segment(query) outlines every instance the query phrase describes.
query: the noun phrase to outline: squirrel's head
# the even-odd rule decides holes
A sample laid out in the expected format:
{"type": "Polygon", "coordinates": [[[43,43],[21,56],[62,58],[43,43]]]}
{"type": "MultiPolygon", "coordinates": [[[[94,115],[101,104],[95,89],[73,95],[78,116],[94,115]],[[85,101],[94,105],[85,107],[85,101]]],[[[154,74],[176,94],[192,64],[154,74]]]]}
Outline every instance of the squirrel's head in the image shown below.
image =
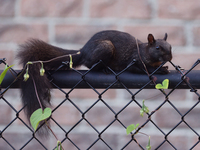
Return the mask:
{"type": "Polygon", "coordinates": [[[171,46],[166,40],[167,40],[167,33],[165,33],[165,35],[163,39],[159,39],[155,40],[153,35],[151,34],[148,35],[147,40],[148,38],[148,43],[147,50],[149,55],[151,59],[151,61],[158,62],[163,62],[170,61],[172,59],[171,46]]]}

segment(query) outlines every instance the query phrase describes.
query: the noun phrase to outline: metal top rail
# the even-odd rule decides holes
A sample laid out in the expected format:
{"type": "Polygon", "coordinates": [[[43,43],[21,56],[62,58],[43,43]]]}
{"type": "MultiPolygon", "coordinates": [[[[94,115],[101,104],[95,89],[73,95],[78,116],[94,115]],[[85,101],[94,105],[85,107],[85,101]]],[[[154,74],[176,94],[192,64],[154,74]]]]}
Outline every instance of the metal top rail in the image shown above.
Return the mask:
{"type": "MultiPolygon", "coordinates": [[[[150,77],[146,74],[138,74],[127,72],[112,74],[108,74],[101,72],[88,72],[88,70],[80,70],[76,71],[72,70],[66,70],[64,71],[57,71],[51,75],[51,79],[57,85],[61,88],[70,88],[75,86],[75,84],[80,83],[75,87],[78,88],[90,88],[90,86],[85,82],[83,81],[86,81],[91,84],[94,88],[106,88],[111,85],[113,85],[109,88],[124,88],[122,84],[120,83],[122,83],[128,88],[133,89],[137,89],[141,88],[152,79],[157,83],[161,83],[164,79],[169,79],[169,89],[171,89],[177,86],[176,89],[189,89],[188,84],[186,84],[185,80],[189,81],[190,85],[196,89],[200,89],[200,70],[192,70],[188,74],[186,70],[181,72],[186,73],[186,75],[184,75],[175,70],[171,70],[169,74],[162,75],[160,74],[154,74],[150,77]]],[[[10,72],[7,72],[2,84],[1,87],[4,88],[8,87],[14,80],[15,79],[14,75],[10,72]]],[[[144,87],[144,88],[148,89],[152,89],[155,88],[155,84],[153,82],[144,87]]],[[[10,88],[19,88],[19,81],[15,82],[10,88]]],[[[18,74],[21,70],[15,70],[18,74]]],[[[0,73],[2,73],[2,70],[0,70],[0,73]]],[[[52,73],[52,71],[49,72],[52,73]]]]}

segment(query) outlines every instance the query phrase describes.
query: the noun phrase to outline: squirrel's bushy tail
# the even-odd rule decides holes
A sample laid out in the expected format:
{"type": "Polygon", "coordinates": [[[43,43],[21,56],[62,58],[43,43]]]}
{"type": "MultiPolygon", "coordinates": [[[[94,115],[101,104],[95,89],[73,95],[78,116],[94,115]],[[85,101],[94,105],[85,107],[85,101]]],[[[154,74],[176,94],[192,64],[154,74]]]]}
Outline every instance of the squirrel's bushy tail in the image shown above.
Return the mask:
{"type": "MultiPolygon", "coordinates": [[[[28,69],[29,79],[26,81],[21,81],[21,91],[22,101],[24,105],[26,105],[25,109],[25,113],[27,116],[28,120],[29,120],[32,113],[36,110],[41,107],[39,103],[38,96],[39,98],[43,109],[50,105],[50,91],[51,85],[46,74],[43,76],[40,75],[41,63],[34,63],[30,65],[28,65],[28,69]]],[[[61,65],[63,61],[69,61],[69,57],[68,54],[75,54],[79,51],[71,50],[65,50],[48,44],[42,41],[33,39],[31,40],[30,40],[26,43],[20,46],[17,58],[19,58],[21,64],[25,67],[26,67],[27,62],[32,61],[30,62],[38,61],[50,61],[49,62],[43,64],[45,70],[55,69],[61,65]],[[63,57],[56,59],[53,58],[61,56],[63,57]],[[55,59],[51,61],[50,62],[51,59],[55,59]]],[[[78,66],[80,61],[80,57],[77,53],[77,55],[73,60],[73,64],[74,66],[78,66]]],[[[26,69],[21,76],[23,77],[26,72],[26,69]]]]}

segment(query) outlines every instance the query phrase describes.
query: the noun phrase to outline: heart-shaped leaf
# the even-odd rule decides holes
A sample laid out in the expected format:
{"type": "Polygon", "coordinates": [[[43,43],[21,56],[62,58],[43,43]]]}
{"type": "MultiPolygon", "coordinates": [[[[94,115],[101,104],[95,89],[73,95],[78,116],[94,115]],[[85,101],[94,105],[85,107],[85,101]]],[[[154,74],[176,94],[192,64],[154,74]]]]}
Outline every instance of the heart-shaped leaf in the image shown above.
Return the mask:
{"type": "Polygon", "coordinates": [[[156,84],[156,87],[154,88],[159,89],[168,89],[169,84],[169,80],[167,79],[166,79],[161,83],[163,84],[156,84]]]}
{"type": "Polygon", "coordinates": [[[30,120],[31,124],[35,131],[36,131],[37,128],[40,122],[50,117],[51,115],[52,110],[49,108],[45,108],[44,111],[40,108],[41,109],[38,109],[34,112],[33,113],[30,118],[30,120]]]}
{"type": "Polygon", "coordinates": [[[1,73],[0,78],[0,86],[6,74],[9,69],[10,68],[15,65],[12,65],[8,67],[8,65],[6,64],[3,72],[1,73]]]}
{"type": "Polygon", "coordinates": [[[133,124],[129,125],[126,130],[127,136],[129,134],[139,126],[139,123],[135,125],[133,124]]]}

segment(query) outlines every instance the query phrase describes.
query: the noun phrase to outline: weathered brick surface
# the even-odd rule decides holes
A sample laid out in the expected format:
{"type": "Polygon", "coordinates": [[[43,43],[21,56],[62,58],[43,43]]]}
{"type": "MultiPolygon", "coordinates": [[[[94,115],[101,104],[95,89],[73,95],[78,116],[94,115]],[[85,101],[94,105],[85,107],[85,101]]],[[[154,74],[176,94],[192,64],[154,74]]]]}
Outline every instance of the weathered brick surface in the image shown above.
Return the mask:
{"type": "MultiPolygon", "coordinates": [[[[165,139],[160,135],[161,136],[156,135],[155,136],[151,136],[151,149],[155,149],[159,146],[160,146],[160,147],[159,149],[168,150],[174,149],[173,148],[169,143],[164,141],[165,139]],[[158,144],[157,142],[160,142],[159,143],[165,142],[162,144],[161,146],[159,145],[158,144]],[[155,141],[156,141],[157,141],[156,143],[155,141]]],[[[169,142],[174,144],[175,146],[176,144],[176,148],[179,149],[187,150],[188,148],[188,146],[186,142],[184,142],[188,140],[188,138],[184,136],[174,136],[169,138],[169,142]]],[[[139,133],[135,136],[135,137],[138,142],[144,147],[146,147],[148,143],[148,137],[139,133]]],[[[138,149],[138,150],[140,149],[137,143],[135,142],[133,142],[129,144],[126,148],[126,150],[138,149]]]]}
{"type": "Polygon", "coordinates": [[[193,38],[194,40],[193,45],[196,46],[200,46],[200,41],[199,43],[200,39],[200,27],[194,27],[193,30],[193,38]]]}
{"type": "MultiPolygon", "coordinates": [[[[152,1],[146,0],[118,0],[114,1],[104,0],[100,1],[94,0],[25,0],[0,0],[0,58],[6,57],[8,64],[16,63],[14,56],[17,52],[17,45],[22,43],[29,38],[39,38],[45,41],[49,41],[58,46],[81,48],[89,39],[95,33],[102,30],[118,30],[127,32],[144,42],[147,42],[147,34],[152,33],[156,38],[163,38],[165,33],[169,33],[167,41],[172,45],[173,51],[173,63],[182,67],[188,70],[200,56],[200,25],[199,21],[200,17],[199,0],[156,0],[152,1]]],[[[101,101],[92,108],[84,116],[100,132],[116,117],[101,101]]],[[[87,149],[98,137],[96,133],[85,120],[84,120],[73,129],[68,136],[73,139],[80,149],[87,149]]],[[[181,119],[180,115],[167,103],[150,118],[165,132],[169,132],[181,119]]],[[[81,113],[72,105],[67,100],[61,107],[54,112],[53,116],[58,123],[67,131],[71,130],[72,125],[81,119],[81,113]]],[[[169,141],[178,149],[185,150],[190,149],[193,144],[198,140],[196,135],[183,123],[168,136],[169,141]],[[188,133],[186,137],[184,133],[188,133]]],[[[130,136],[126,136],[125,128],[121,126],[119,122],[114,122],[102,136],[112,149],[119,149],[130,140],[130,136]]],[[[15,147],[19,150],[31,135],[26,127],[23,129],[23,124],[18,118],[3,134],[15,147]]],[[[186,90],[175,90],[168,98],[177,108],[182,114],[186,113],[198,100],[197,95],[186,90]]],[[[117,113],[122,108],[131,100],[132,96],[125,90],[108,90],[102,95],[102,99],[117,113]]],[[[69,95],[69,99],[73,101],[80,109],[83,112],[98,100],[98,96],[92,89],[75,89],[69,95]]],[[[163,94],[159,90],[143,90],[134,97],[141,106],[143,98],[151,111],[165,100],[163,94]]],[[[126,126],[133,123],[138,123],[143,124],[147,118],[145,114],[143,118],[139,116],[139,108],[136,103],[132,103],[117,116],[126,126]]],[[[141,131],[151,136],[152,149],[155,149],[164,139],[163,135],[150,121],[141,131]]],[[[5,103],[0,106],[0,130],[4,129],[6,124],[16,117],[15,112],[8,107],[4,107],[5,103]]],[[[184,118],[192,128],[193,127],[199,132],[200,126],[199,117],[199,105],[195,109],[188,113],[184,118]]],[[[13,90],[8,90],[6,97],[9,102],[16,107],[17,112],[22,107],[19,102],[20,96],[13,90]]],[[[53,108],[67,97],[62,92],[55,90],[52,92],[53,108]]],[[[42,141],[48,149],[54,149],[56,140],[51,135],[50,140],[42,141]]],[[[143,147],[146,147],[148,137],[137,134],[136,138],[143,147]]],[[[103,150],[108,149],[100,139],[92,149],[99,150],[103,150]]],[[[27,145],[25,149],[44,149],[35,141],[27,145]]],[[[52,123],[55,133],[62,139],[65,135],[62,130],[58,128],[56,124],[52,123]]],[[[77,149],[67,139],[63,144],[65,149],[77,149]]],[[[0,149],[12,149],[3,141],[0,137],[0,149]]],[[[125,149],[130,150],[139,148],[137,143],[133,142],[125,149]]],[[[174,149],[166,141],[159,149],[174,149]]],[[[24,120],[25,118],[24,113],[20,112],[19,117],[24,120]]],[[[174,70],[174,68],[168,63],[169,69],[174,70]]],[[[194,148],[199,150],[199,144],[194,148]]],[[[104,90],[96,89],[100,93],[104,90]]],[[[200,70],[200,65],[195,68],[200,70]]],[[[134,93],[138,90],[130,90],[134,93]]],[[[0,68],[5,68],[1,64],[0,68]]],[[[166,94],[170,91],[166,89],[166,94]]],[[[66,93],[70,90],[65,89],[66,93]]]]}
{"type": "Polygon", "coordinates": [[[65,106],[61,106],[57,111],[54,112],[56,113],[53,113],[53,117],[57,118],[55,119],[59,124],[66,125],[73,125],[77,123],[81,118],[81,114],[79,112],[76,108],[71,106],[72,105],[66,105],[68,106],[63,105],[65,106]],[[64,118],[66,119],[63,119],[64,118]]]}
{"type": "Polygon", "coordinates": [[[0,116],[1,120],[0,118],[0,124],[5,126],[10,123],[11,119],[11,112],[12,114],[11,110],[12,112],[11,107],[10,109],[7,105],[3,104],[5,105],[1,104],[0,107],[0,116]]]}
{"type": "MultiPolygon", "coordinates": [[[[168,138],[170,143],[174,145],[177,149],[186,150],[188,149],[188,143],[184,141],[188,141],[190,139],[186,136],[173,136],[175,137],[170,137],[168,138]]],[[[167,142],[166,142],[159,148],[162,149],[173,149],[173,147],[167,142]]]]}
{"type": "Polygon", "coordinates": [[[149,2],[145,0],[139,0],[141,1],[133,0],[126,0],[122,1],[118,0],[114,1],[102,0],[104,1],[91,1],[90,7],[91,11],[91,17],[104,18],[104,17],[107,18],[132,18],[147,19],[151,17],[151,7],[149,2]]]}
{"type": "MultiPolygon", "coordinates": [[[[29,134],[25,133],[20,133],[19,135],[19,132],[15,132],[13,133],[7,133],[3,134],[3,137],[6,138],[8,142],[10,142],[13,147],[15,147],[15,149],[20,149],[24,144],[22,143],[27,142],[29,141],[26,139],[29,139],[31,135],[29,132],[29,134]]],[[[28,145],[26,145],[24,149],[34,150],[35,149],[42,150],[43,148],[36,140],[32,140],[28,145]]],[[[1,137],[0,142],[0,149],[10,150],[12,149],[1,137]]],[[[43,140],[39,138],[39,140],[41,140],[44,145],[48,148],[49,146],[48,147],[48,143],[47,141],[43,139],[43,140]]]]}
{"type": "MultiPolygon", "coordinates": [[[[115,114],[105,106],[97,107],[95,106],[91,109],[90,109],[86,115],[86,119],[87,117],[88,121],[92,123],[92,125],[98,126],[96,125],[101,125],[105,126],[109,124],[113,121],[115,120],[115,114]]],[[[141,123],[147,119],[146,117],[143,118],[139,116],[139,113],[140,109],[136,107],[127,107],[123,112],[118,115],[119,120],[124,124],[128,126],[129,125],[133,123],[141,123]],[[124,117],[125,116],[127,117],[124,117]]],[[[119,125],[117,120],[114,125],[113,123],[113,126],[120,126],[120,123],[119,125]]],[[[117,108],[112,107],[114,110],[121,110],[122,108],[123,107],[117,108]]],[[[118,111],[116,111],[117,114],[118,111]]]]}
{"type": "Polygon", "coordinates": [[[21,43],[23,42],[29,38],[39,38],[45,41],[47,41],[48,40],[47,25],[43,24],[32,24],[28,25],[22,24],[0,24],[0,43],[8,43],[12,42],[21,43]]]}
{"type": "MultiPolygon", "coordinates": [[[[148,100],[149,102],[152,101],[164,101],[165,99],[165,97],[163,93],[156,89],[143,89],[143,90],[139,92],[135,97],[136,100],[148,100]]],[[[171,93],[169,97],[171,99],[169,100],[176,101],[185,101],[187,92],[185,91],[187,90],[176,89],[178,90],[176,90],[172,93],[171,93]]],[[[126,94],[125,97],[126,99],[130,99],[131,97],[131,95],[130,94],[126,94]]],[[[139,91],[138,90],[138,89],[135,89],[130,91],[134,94],[139,91]]],[[[167,93],[168,93],[172,90],[170,89],[164,91],[167,93]]]]}
{"type": "Polygon", "coordinates": [[[56,42],[60,43],[64,43],[79,44],[84,45],[95,33],[100,31],[103,30],[115,29],[117,28],[113,25],[101,26],[103,25],[78,25],[74,24],[76,25],[57,25],[55,28],[55,38],[56,42]]]}
{"type": "Polygon", "coordinates": [[[199,8],[200,2],[199,0],[187,0],[183,1],[177,0],[159,0],[158,3],[159,8],[158,6],[159,17],[164,18],[182,19],[200,19],[200,12],[199,8]]]}
{"type": "MultiPolygon", "coordinates": [[[[194,136],[192,143],[196,144],[198,141],[198,137],[196,136],[194,136]]],[[[200,144],[198,144],[192,149],[196,150],[200,149],[200,144]]]]}
{"type": "MultiPolygon", "coordinates": [[[[90,99],[94,100],[94,99],[98,100],[99,96],[98,95],[94,90],[90,89],[75,89],[69,93],[69,98],[72,99],[78,99],[82,101],[87,100],[92,100],[90,99]]],[[[111,89],[105,92],[101,89],[97,89],[97,91],[100,95],[103,91],[105,93],[102,95],[103,99],[107,99],[111,100],[115,98],[116,98],[116,90],[111,89]]],[[[64,94],[58,90],[54,90],[53,95],[55,98],[64,99],[65,99],[65,94],[64,94]]],[[[64,90],[67,92],[69,92],[69,90],[64,90]]]]}
{"type": "MultiPolygon", "coordinates": [[[[96,141],[97,137],[97,135],[95,134],[86,134],[82,133],[80,134],[69,134],[70,138],[72,138],[74,142],[77,146],[82,148],[83,149],[87,149],[92,143],[96,141]]],[[[114,134],[113,135],[109,134],[106,134],[106,135],[102,137],[110,146],[113,149],[117,149],[117,148],[119,144],[117,141],[118,141],[118,135],[114,134]]],[[[100,140],[90,149],[101,150],[105,150],[110,149],[100,140]]],[[[66,141],[65,143],[64,141],[63,147],[66,147],[70,149],[71,150],[75,150],[77,149],[73,144],[68,141],[66,141]]]]}
{"type": "Polygon", "coordinates": [[[15,13],[15,4],[16,0],[5,0],[7,1],[3,0],[0,0],[0,17],[13,17],[15,13]]]}
{"type": "MultiPolygon", "coordinates": [[[[180,122],[181,120],[180,114],[177,112],[171,107],[172,108],[163,108],[156,112],[156,115],[157,125],[162,128],[172,128],[180,122]]],[[[183,115],[187,114],[184,118],[184,119],[187,123],[187,124],[193,128],[198,128],[200,126],[200,122],[198,121],[199,107],[196,108],[190,111],[190,108],[179,109],[180,113],[183,115]]],[[[179,128],[183,128],[188,129],[188,126],[183,122],[177,127],[179,128]]],[[[191,106],[192,108],[192,105],[191,106]]]]}
{"type": "Polygon", "coordinates": [[[186,40],[184,36],[184,30],[182,26],[155,26],[142,25],[138,26],[126,26],[125,25],[124,30],[143,42],[147,43],[147,37],[149,33],[153,34],[155,38],[156,39],[160,39],[164,38],[165,33],[169,34],[168,35],[168,37],[167,41],[173,46],[185,46],[186,42],[186,40]]]}
{"type": "Polygon", "coordinates": [[[82,15],[83,5],[83,0],[61,0],[57,1],[51,0],[42,0],[44,1],[36,0],[22,0],[21,3],[21,13],[23,16],[30,17],[69,17],[67,16],[74,17],[79,17],[82,15]],[[36,8],[37,10],[37,11],[35,10],[36,8]]]}

